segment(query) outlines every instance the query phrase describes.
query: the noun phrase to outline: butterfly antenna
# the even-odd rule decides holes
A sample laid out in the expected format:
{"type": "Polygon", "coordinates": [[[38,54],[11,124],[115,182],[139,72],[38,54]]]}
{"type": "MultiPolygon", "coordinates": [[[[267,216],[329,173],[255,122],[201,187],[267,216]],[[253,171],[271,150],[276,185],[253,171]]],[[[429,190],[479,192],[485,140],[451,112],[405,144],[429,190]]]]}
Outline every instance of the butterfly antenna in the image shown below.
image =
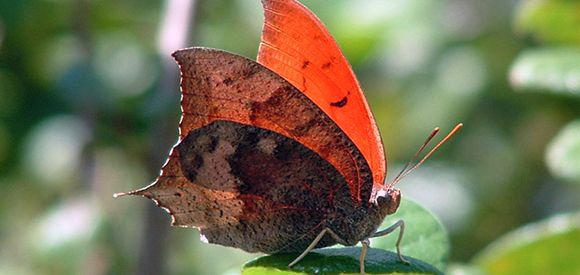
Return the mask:
{"type": "Polygon", "coordinates": [[[406,170],[416,159],[425,148],[427,145],[435,136],[439,131],[439,127],[436,127],[432,132],[430,135],[419,149],[410,160],[401,170],[394,179],[392,183],[394,185],[395,182],[399,181],[401,176],[406,170]]]}
{"type": "Polygon", "coordinates": [[[411,159],[404,167],[389,185],[389,188],[393,186],[403,178],[418,167],[437,150],[447,141],[460,129],[461,129],[464,124],[460,123],[442,140],[430,151],[416,164],[410,168],[407,169],[415,160],[418,156],[425,148],[435,136],[439,131],[438,127],[435,128],[420,148],[411,159]]]}

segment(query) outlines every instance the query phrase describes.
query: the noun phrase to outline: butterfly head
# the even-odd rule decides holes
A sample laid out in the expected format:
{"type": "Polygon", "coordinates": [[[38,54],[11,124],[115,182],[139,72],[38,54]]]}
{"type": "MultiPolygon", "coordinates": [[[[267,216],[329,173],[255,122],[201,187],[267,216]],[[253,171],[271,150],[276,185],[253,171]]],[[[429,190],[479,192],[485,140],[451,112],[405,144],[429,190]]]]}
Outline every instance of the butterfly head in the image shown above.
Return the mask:
{"type": "Polygon", "coordinates": [[[393,187],[403,178],[418,167],[445,142],[459,130],[464,125],[460,123],[453,130],[415,165],[411,165],[419,155],[425,148],[428,143],[432,140],[439,131],[438,127],[435,128],[424,143],[417,152],[393,180],[393,181],[385,185],[375,183],[370,199],[370,202],[389,215],[394,214],[400,205],[401,197],[401,191],[393,187]]]}
{"type": "Polygon", "coordinates": [[[371,202],[376,206],[383,211],[385,211],[388,216],[396,212],[400,204],[401,200],[401,193],[399,189],[396,189],[389,185],[377,185],[373,190],[371,197],[371,202]]]}

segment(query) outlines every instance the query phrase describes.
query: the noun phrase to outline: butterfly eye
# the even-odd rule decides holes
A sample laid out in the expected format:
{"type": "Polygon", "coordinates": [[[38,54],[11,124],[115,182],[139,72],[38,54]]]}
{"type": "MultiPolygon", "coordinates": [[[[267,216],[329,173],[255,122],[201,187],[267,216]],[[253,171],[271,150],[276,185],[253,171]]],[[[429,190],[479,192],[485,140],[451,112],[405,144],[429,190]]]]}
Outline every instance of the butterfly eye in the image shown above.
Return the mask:
{"type": "Polygon", "coordinates": [[[390,201],[392,200],[388,197],[385,197],[381,196],[377,198],[377,205],[380,207],[385,205],[388,204],[389,200],[390,201]]]}
{"type": "Polygon", "coordinates": [[[381,194],[378,195],[376,199],[376,205],[381,209],[387,212],[388,215],[395,213],[398,208],[400,204],[401,198],[401,194],[400,190],[396,189],[387,189],[385,193],[381,194]]]}

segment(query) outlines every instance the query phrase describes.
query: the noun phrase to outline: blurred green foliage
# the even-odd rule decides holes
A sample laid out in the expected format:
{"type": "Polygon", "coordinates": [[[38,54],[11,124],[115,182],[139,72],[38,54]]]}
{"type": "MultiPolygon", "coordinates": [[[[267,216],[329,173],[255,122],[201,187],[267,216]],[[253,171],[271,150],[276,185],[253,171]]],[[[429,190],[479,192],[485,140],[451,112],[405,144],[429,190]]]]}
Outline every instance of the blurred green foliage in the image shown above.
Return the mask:
{"type": "MultiPolygon", "coordinates": [[[[255,257],[235,249],[203,244],[196,229],[169,228],[169,216],[145,199],[134,198],[113,199],[112,194],[141,187],[153,181],[178,134],[179,90],[163,86],[178,81],[178,73],[165,68],[169,53],[159,51],[161,24],[170,2],[154,1],[21,0],[0,2],[0,195],[0,274],[121,274],[161,270],[171,274],[236,274],[246,260],[255,257]],[[143,253],[151,253],[159,262],[142,262],[143,253]],[[147,230],[151,227],[161,228],[156,235],[147,230]],[[160,214],[153,219],[148,213],[160,214]]],[[[482,1],[472,0],[431,1],[423,0],[343,0],[327,1],[303,0],[328,26],[350,61],[366,93],[383,136],[391,177],[412,155],[432,128],[439,125],[444,132],[463,121],[465,127],[429,161],[398,185],[404,194],[432,211],[450,232],[452,270],[483,271],[472,258],[498,237],[523,225],[567,212],[580,210],[578,135],[580,72],[578,60],[580,14],[578,1],[563,0],[482,1]]],[[[262,16],[259,0],[202,0],[197,3],[188,46],[211,46],[254,58],[258,48],[262,16]]],[[[534,254],[535,245],[518,245],[517,255],[534,254]]],[[[556,254],[551,265],[578,265],[573,261],[558,261],[556,254]]],[[[577,240],[577,235],[559,233],[552,238],[570,237],[577,240]]],[[[496,251],[494,257],[515,255],[496,251]]]]}
{"type": "Polygon", "coordinates": [[[510,73],[510,79],[514,87],[521,90],[537,90],[555,93],[568,93],[576,96],[580,96],[580,46],[571,48],[565,47],[542,47],[539,49],[525,50],[515,61],[510,73]]]}
{"type": "Polygon", "coordinates": [[[499,239],[475,257],[474,262],[490,274],[580,274],[580,267],[578,260],[578,247],[580,243],[580,212],[558,215],[537,223],[530,224],[499,239]]]}

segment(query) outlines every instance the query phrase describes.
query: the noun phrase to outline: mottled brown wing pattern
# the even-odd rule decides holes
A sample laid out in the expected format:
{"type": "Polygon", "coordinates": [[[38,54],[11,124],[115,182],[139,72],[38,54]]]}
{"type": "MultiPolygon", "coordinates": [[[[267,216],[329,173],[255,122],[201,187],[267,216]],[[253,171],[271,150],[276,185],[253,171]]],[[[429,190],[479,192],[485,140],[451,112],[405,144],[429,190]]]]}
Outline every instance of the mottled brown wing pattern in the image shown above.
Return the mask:
{"type": "MultiPolygon", "coordinates": [[[[214,205],[212,209],[215,213],[203,221],[200,232],[209,242],[238,247],[250,252],[264,252],[268,253],[294,251],[303,251],[323,228],[331,226],[355,211],[355,205],[351,199],[348,186],[344,178],[336,169],[317,154],[297,142],[286,137],[265,129],[222,120],[213,122],[204,127],[193,130],[177,145],[176,150],[181,157],[174,160],[180,162],[182,173],[188,181],[206,190],[236,194],[236,198],[203,203],[214,205]],[[221,204],[229,201],[242,203],[234,207],[242,210],[228,219],[221,204]],[[341,209],[341,214],[335,211],[337,207],[341,209]]],[[[188,211],[175,215],[177,219],[190,222],[200,222],[190,219],[188,211]]],[[[326,246],[336,243],[330,237],[319,245],[326,246]]]]}
{"type": "MultiPolygon", "coordinates": [[[[355,146],[326,115],[294,87],[271,71],[251,60],[223,51],[200,48],[192,48],[174,53],[182,72],[182,102],[183,116],[180,125],[180,142],[174,147],[160,176],[154,184],[131,193],[151,198],[173,216],[173,226],[198,227],[209,242],[238,247],[251,252],[261,251],[267,253],[303,250],[323,228],[350,223],[354,212],[367,210],[372,184],[372,174],[368,165],[355,146]],[[347,182],[345,174],[359,181],[354,186],[360,186],[360,195],[352,192],[353,185],[347,182]],[[336,165],[328,160],[342,163],[336,165]]],[[[324,247],[336,242],[326,236],[317,247],[324,247]]]]}
{"type": "Polygon", "coordinates": [[[227,120],[268,129],[295,140],[317,153],[336,168],[348,180],[353,200],[359,204],[363,197],[366,204],[373,184],[362,180],[361,166],[365,161],[358,149],[325,113],[293,86],[273,72],[252,60],[223,51],[203,48],[192,48],[178,51],[173,54],[179,64],[182,75],[181,87],[183,95],[181,104],[184,115],[180,124],[180,137],[183,138],[189,131],[206,125],[216,120],[227,120]]]}

